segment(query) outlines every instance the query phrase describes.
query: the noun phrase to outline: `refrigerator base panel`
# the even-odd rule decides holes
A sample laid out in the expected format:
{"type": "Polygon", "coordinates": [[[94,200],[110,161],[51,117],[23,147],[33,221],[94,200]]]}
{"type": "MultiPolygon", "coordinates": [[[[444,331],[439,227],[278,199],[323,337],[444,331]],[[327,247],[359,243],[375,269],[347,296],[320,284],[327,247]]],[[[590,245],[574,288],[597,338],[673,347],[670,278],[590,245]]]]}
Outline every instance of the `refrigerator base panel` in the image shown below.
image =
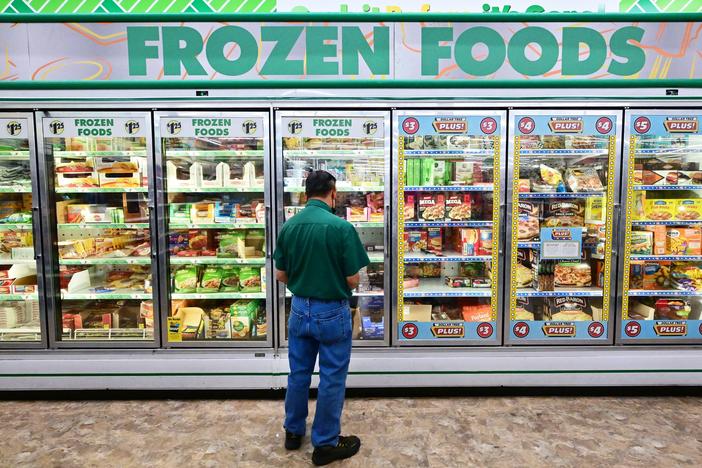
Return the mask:
{"type": "MultiPolygon", "coordinates": [[[[348,379],[348,388],[434,387],[472,387],[685,386],[702,386],[702,348],[560,348],[476,349],[464,352],[443,348],[412,350],[357,350],[353,352],[348,379]]],[[[288,368],[286,353],[242,351],[191,351],[157,352],[93,352],[89,355],[68,352],[3,353],[0,359],[0,391],[43,390],[141,390],[276,389],[286,387],[288,368]]],[[[313,387],[319,382],[314,376],[313,387]]]]}

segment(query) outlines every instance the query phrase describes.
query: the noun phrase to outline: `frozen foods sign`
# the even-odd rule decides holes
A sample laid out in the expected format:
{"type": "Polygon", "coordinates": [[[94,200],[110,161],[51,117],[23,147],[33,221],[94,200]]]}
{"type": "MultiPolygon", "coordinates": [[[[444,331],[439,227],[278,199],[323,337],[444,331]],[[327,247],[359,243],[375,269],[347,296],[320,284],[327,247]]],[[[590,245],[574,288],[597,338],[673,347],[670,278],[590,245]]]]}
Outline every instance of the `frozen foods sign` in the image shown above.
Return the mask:
{"type": "Polygon", "coordinates": [[[57,137],[61,138],[80,137],[142,137],[146,135],[146,125],[143,118],[104,118],[100,117],[54,118],[51,117],[47,118],[43,118],[43,130],[45,137],[57,137]]]}
{"type": "Polygon", "coordinates": [[[667,23],[664,29],[657,23],[536,23],[530,23],[422,23],[418,22],[350,23],[188,23],[138,24],[109,23],[25,24],[0,26],[0,37],[7,46],[14,79],[22,81],[115,80],[171,81],[176,80],[384,80],[411,80],[438,81],[488,79],[521,80],[555,80],[563,78],[620,79],[632,78],[669,79],[699,78],[702,68],[695,69],[695,55],[699,45],[689,33],[702,27],[702,23],[667,23]]]}
{"type": "Polygon", "coordinates": [[[285,137],[306,137],[315,138],[338,137],[367,138],[382,138],[384,134],[383,127],[384,123],[382,118],[332,118],[324,116],[318,117],[306,117],[302,118],[292,117],[287,117],[283,118],[282,126],[285,137]]]}
{"type": "Polygon", "coordinates": [[[263,120],[259,118],[254,119],[248,118],[218,117],[164,117],[160,120],[161,134],[164,138],[190,138],[194,137],[203,138],[208,137],[231,138],[261,137],[263,134],[263,120]]]}

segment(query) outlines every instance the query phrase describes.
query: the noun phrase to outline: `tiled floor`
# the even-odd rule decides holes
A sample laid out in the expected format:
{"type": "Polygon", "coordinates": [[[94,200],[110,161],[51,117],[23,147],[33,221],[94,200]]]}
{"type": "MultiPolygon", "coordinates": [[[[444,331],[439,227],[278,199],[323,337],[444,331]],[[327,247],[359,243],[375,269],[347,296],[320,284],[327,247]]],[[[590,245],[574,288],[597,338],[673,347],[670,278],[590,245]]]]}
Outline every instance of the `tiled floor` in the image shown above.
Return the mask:
{"type": "MultiPolygon", "coordinates": [[[[344,416],[344,432],[360,435],[363,444],[360,454],[348,461],[331,466],[363,467],[468,466],[492,467],[563,466],[581,467],[642,466],[702,466],[702,397],[565,397],[355,398],[347,400],[344,416]]],[[[130,467],[134,466],[211,467],[308,466],[311,452],[308,439],[300,452],[286,452],[282,447],[284,435],[281,430],[282,402],[275,400],[136,400],[104,402],[96,401],[0,402],[0,467],[130,467]]]]}

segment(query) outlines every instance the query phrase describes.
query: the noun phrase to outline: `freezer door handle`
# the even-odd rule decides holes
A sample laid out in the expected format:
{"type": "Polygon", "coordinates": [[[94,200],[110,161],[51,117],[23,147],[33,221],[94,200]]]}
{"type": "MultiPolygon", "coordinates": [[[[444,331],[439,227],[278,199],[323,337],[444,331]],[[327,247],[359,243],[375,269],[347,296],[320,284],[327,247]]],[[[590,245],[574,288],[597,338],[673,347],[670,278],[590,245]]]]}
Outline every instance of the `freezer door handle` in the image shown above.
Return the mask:
{"type": "Polygon", "coordinates": [[[504,247],[506,240],[506,221],[505,216],[506,208],[505,204],[501,204],[499,210],[499,216],[498,221],[501,227],[498,240],[498,248],[499,256],[504,256],[504,247]]]}
{"type": "Polygon", "coordinates": [[[266,259],[270,259],[272,254],[271,253],[272,247],[271,243],[270,230],[271,223],[270,222],[270,214],[271,210],[269,205],[266,205],[265,210],[265,219],[266,225],[264,229],[265,231],[266,259]]]}
{"type": "Polygon", "coordinates": [[[615,202],[614,206],[613,221],[613,226],[614,234],[612,237],[613,241],[611,251],[613,256],[618,256],[619,245],[620,239],[620,233],[621,229],[619,229],[620,224],[621,212],[621,204],[615,202]]]}
{"type": "Polygon", "coordinates": [[[390,222],[390,207],[388,203],[384,206],[385,238],[384,253],[385,259],[390,259],[390,245],[392,233],[390,222]]]}

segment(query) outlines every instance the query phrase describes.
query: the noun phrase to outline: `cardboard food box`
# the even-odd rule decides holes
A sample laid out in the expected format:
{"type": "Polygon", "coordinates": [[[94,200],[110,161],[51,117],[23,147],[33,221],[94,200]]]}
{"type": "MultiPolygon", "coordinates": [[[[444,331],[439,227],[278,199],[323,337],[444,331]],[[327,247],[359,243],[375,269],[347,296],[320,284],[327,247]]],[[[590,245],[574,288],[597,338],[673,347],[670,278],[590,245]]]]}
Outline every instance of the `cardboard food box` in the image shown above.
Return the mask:
{"type": "Polygon", "coordinates": [[[646,199],[644,205],[645,220],[673,220],[677,212],[677,200],[673,199],[646,199]]]}
{"type": "Polygon", "coordinates": [[[403,314],[403,321],[427,322],[431,321],[431,315],[432,305],[416,305],[404,305],[403,314]]]}
{"type": "Polygon", "coordinates": [[[427,231],[409,231],[405,233],[407,236],[407,242],[406,253],[420,253],[428,248],[428,236],[427,231]]]}
{"type": "Polygon", "coordinates": [[[442,194],[423,194],[419,196],[418,204],[419,206],[419,219],[422,221],[443,221],[445,216],[445,196],[442,194]]]}
{"type": "Polygon", "coordinates": [[[633,231],[631,234],[631,254],[636,255],[652,255],[653,253],[654,233],[647,231],[633,231]]]}
{"type": "Polygon", "coordinates": [[[442,228],[427,228],[427,250],[432,253],[436,255],[441,255],[443,252],[443,243],[442,228]]]}
{"type": "Polygon", "coordinates": [[[56,183],[59,188],[71,188],[94,187],[98,187],[98,178],[92,173],[56,173],[56,183]]]}
{"type": "Polygon", "coordinates": [[[645,229],[653,234],[653,242],[652,255],[665,255],[667,251],[667,230],[666,226],[662,225],[655,225],[653,226],[646,226],[645,229]]]}
{"type": "Polygon", "coordinates": [[[681,199],[677,201],[677,207],[675,217],[675,219],[684,220],[698,220],[702,219],[702,199],[681,199]]]}
{"type": "Polygon", "coordinates": [[[368,222],[370,214],[370,211],[368,207],[362,207],[355,206],[351,207],[346,207],[346,220],[350,222],[368,222]]]}
{"type": "Polygon", "coordinates": [[[103,172],[98,173],[99,186],[103,188],[135,188],[141,186],[141,176],[139,172],[127,173],[103,172]]]}
{"type": "Polygon", "coordinates": [[[446,203],[445,219],[455,221],[468,220],[471,218],[472,198],[470,194],[466,193],[453,193],[447,196],[446,203]]]}
{"type": "Polygon", "coordinates": [[[702,233],[699,228],[675,228],[667,228],[667,252],[671,255],[702,255],[702,233]]]}
{"type": "Polygon", "coordinates": [[[664,261],[666,262],[645,262],[643,266],[643,290],[659,290],[667,288],[668,273],[670,269],[671,262],[664,261]]]}
{"type": "Polygon", "coordinates": [[[168,188],[196,188],[198,185],[199,164],[196,162],[186,166],[178,165],[171,161],[166,161],[167,185],[168,188]]]}
{"type": "Polygon", "coordinates": [[[643,185],[678,185],[678,170],[652,170],[644,169],[641,174],[643,185]]]}

